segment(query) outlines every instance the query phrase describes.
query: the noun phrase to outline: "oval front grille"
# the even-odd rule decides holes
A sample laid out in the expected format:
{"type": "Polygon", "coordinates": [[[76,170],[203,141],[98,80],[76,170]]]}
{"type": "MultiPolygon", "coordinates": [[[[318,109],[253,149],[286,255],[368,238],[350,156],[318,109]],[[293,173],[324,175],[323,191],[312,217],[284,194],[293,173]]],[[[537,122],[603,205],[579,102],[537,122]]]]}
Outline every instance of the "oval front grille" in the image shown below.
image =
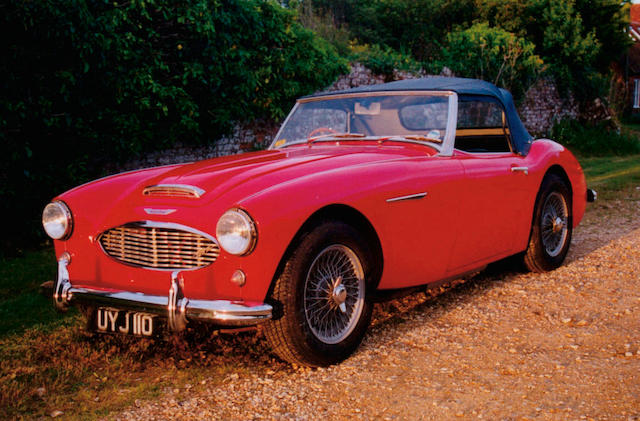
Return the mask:
{"type": "Polygon", "coordinates": [[[218,244],[210,238],[199,233],[188,230],[184,227],[173,224],[165,224],[133,223],[107,230],[99,236],[99,241],[104,251],[111,257],[123,263],[139,267],[166,270],[193,269],[207,266],[216,260],[220,252],[218,244]]]}

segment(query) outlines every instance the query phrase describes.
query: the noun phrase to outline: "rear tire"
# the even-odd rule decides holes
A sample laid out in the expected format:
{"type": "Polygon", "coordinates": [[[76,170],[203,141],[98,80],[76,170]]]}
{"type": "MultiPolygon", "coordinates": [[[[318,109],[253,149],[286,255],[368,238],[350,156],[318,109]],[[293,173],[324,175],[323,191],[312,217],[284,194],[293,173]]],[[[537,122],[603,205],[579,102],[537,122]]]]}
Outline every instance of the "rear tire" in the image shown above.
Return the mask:
{"type": "Polygon", "coordinates": [[[353,227],[342,222],[327,221],[318,225],[305,235],[289,257],[279,277],[275,282],[271,298],[276,313],[274,319],[265,324],[265,336],[276,354],[284,360],[294,364],[317,367],[338,363],[351,355],[361,342],[371,319],[372,305],[367,296],[367,287],[371,285],[370,277],[373,272],[371,251],[362,237],[353,227]]]}
{"type": "Polygon", "coordinates": [[[527,269],[534,272],[544,272],[554,270],[562,264],[568,252],[571,240],[573,223],[571,193],[565,181],[560,177],[551,173],[544,178],[536,203],[528,247],[524,255],[524,263],[527,269]]]}

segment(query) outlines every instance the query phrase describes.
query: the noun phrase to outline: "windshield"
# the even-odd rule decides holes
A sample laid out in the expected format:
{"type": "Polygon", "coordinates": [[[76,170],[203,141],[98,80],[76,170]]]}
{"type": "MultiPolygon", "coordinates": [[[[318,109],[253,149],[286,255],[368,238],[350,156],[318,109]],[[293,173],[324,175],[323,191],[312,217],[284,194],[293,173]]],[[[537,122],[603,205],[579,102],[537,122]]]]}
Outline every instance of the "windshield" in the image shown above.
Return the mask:
{"type": "Polygon", "coordinates": [[[446,92],[424,92],[390,93],[378,92],[376,93],[350,94],[303,99],[296,105],[278,133],[271,147],[276,148],[302,143],[329,140],[363,140],[378,139],[408,141],[437,145],[444,141],[447,128],[450,93],[446,92]]]}

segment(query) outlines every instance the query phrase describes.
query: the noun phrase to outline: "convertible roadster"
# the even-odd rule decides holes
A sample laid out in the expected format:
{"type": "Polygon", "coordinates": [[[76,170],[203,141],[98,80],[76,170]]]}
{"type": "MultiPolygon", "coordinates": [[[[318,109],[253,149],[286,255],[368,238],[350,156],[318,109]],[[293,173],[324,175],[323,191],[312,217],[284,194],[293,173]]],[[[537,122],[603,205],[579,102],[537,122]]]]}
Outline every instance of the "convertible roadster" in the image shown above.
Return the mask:
{"type": "Polygon", "coordinates": [[[573,228],[582,220],[587,200],[595,200],[595,192],[587,190],[581,166],[567,149],[548,139],[533,140],[518,117],[510,93],[487,82],[469,79],[430,77],[313,95],[299,99],[268,150],[184,164],[158,167],[115,175],[77,187],[57,197],[43,209],[43,227],[54,241],[59,270],[52,300],[58,309],[79,305],[93,331],[148,336],[206,323],[221,327],[241,327],[264,323],[265,336],[277,355],[289,362],[311,366],[327,366],[347,358],[359,345],[370,321],[373,299],[383,293],[430,285],[477,270],[508,256],[519,255],[528,269],[539,272],[556,269],[567,256],[573,228]]]}

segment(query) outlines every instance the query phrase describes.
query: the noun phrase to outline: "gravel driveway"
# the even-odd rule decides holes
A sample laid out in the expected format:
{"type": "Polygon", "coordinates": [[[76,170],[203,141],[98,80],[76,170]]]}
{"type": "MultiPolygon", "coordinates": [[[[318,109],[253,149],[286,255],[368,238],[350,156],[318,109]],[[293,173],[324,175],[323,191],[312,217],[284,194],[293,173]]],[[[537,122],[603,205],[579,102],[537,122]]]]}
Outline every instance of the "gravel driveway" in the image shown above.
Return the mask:
{"type": "MultiPolygon", "coordinates": [[[[434,297],[421,293],[377,306],[373,325],[357,353],[340,365],[325,369],[294,368],[267,358],[259,358],[236,372],[231,371],[223,382],[203,380],[184,390],[166,390],[155,402],[136,402],[136,406],[112,417],[119,419],[322,419],[583,419],[640,420],[640,212],[640,201],[602,203],[590,210],[583,225],[576,231],[567,264],[555,271],[545,274],[522,274],[503,266],[482,273],[434,297]]],[[[259,332],[245,335],[247,342],[254,342],[259,332]]]]}

